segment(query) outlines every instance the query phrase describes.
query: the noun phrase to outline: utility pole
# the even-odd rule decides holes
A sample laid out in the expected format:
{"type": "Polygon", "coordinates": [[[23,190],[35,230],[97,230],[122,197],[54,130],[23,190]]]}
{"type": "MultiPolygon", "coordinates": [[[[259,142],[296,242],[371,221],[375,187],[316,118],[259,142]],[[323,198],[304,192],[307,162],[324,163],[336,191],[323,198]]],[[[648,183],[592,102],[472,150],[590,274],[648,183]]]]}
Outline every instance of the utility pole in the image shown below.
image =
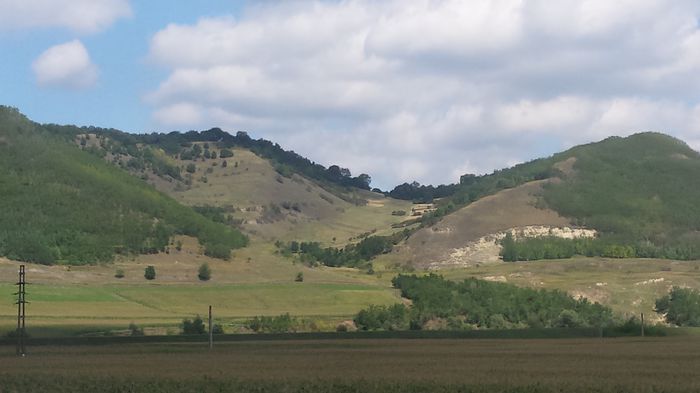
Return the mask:
{"type": "Polygon", "coordinates": [[[17,295],[17,300],[16,304],[18,305],[16,337],[17,337],[16,352],[16,356],[26,356],[25,345],[26,338],[25,323],[25,318],[26,314],[25,310],[26,298],[25,299],[26,294],[25,287],[26,283],[25,278],[25,265],[20,265],[19,274],[19,279],[16,285],[18,286],[18,292],[14,294],[17,295]]]}
{"type": "Polygon", "coordinates": [[[213,349],[213,328],[212,321],[213,323],[212,312],[212,307],[213,306],[209,305],[209,322],[208,326],[209,330],[209,350],[213,349]]]}

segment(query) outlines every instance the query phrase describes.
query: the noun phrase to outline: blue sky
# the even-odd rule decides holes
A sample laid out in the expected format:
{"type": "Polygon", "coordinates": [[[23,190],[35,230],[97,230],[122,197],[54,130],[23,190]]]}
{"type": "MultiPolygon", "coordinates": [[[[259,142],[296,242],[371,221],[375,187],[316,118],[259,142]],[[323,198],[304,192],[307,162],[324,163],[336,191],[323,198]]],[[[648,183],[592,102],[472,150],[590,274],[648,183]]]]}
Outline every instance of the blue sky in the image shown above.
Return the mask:
{"type": "Polygon", "coordinates": [[[143,103],[142,96],[167,76],[166,71],[148,62],[149,39],[159,30],[171,23],[195,23],[199,17],[226,15],[238,16],[246,1],[177,2],[158,0],[150,0],[128,3],[133,15],[120,18],[97,32],[77,32],[69,27],[23,28],[0,30],[0,51],[5,54],[0,75],[0,103],[17,107],[34,121],[65,124],[92,125],[117,128],[132,132],[160,131],[150,118],[150,110],[143,103]],[[36,85],[31,65],[38,55],[51,46],[76,39],[80,39],[89,52],[93,61],[99,68],[100,77],[94,88],[77,90],[57,88],[42,88],[36,85]]]}
{"type": "Polygon", "coordinates": [[[0,0],[0,104],[15,106],[37,122],[113,127],[132,132],[206,129],[217,126],[229,131],[245,130],[254,136],[270,139],[325,165],[338,164],[373,176],[375,186],[389,188],[405,180],[436,184],[457,181],[462,173],[483,173],[605,137],[652,130],[669,133],[700,149],[700,2],[688,0],[477,0],[209,1],[185,2],[118,0],[0,0]]]}

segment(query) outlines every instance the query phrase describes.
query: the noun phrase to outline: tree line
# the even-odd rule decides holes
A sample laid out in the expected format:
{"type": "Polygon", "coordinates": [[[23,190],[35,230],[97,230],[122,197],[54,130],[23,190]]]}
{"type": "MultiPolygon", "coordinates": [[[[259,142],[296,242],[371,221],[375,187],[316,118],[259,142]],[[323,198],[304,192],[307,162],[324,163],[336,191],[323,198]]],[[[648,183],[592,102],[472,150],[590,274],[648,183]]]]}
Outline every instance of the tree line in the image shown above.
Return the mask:
{"type": "Polygon", "coordinates": [[[354,320],[360,330],[404,330],[409,329],[420,330],[436,324],[442,329],[485,329],[568,327],[600,327],[612,324],[613,316],[611,308],[583,299],[575,299],[563,291],[525,288],[509,284],[484,281],[471,278],[460,282],[449,281],[438,275],[430,274],[425,276],[407,275],[399,275],[392,280],[393,286],[401,291],[401,296],[412,301],[412,306],[408,307],[402,304],[387,306],[372,306],[359,312],[354,320]]]}
{"type": "Polygon", "coordinates": [[[412,233],[408,230],[403,230],[387,236],[368,236],[357,243],[349,244],[343,248],[327,247],[323,248],[319,242],[303,242],[293,241],[286,244],[278,242],[277,246],[282,249],[283,253],[289,255],[298,255],[302,262],[312,265],[319,264],[332,267],[342,267],[371,268],[370,260],[376,256],[390,252],[396,244],[405,239],[412,233]]]}

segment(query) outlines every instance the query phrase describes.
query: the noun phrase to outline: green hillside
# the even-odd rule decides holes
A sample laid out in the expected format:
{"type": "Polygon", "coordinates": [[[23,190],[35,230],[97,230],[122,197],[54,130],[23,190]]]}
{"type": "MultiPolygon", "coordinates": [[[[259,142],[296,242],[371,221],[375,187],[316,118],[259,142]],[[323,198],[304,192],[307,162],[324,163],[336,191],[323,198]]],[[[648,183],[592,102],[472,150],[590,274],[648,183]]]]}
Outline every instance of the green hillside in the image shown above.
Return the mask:
{"type": "Polygon", "coordinates": [[[111,260],[115,254],[153,253],[164,250],[174,234],[197,236],[207,255],[228,259],[231,249],[246,246],[247,238],[238,231],[221,224],[215,223],[154,189],[142,181],[110,165],[100,158],[82,151],[54,133],[29,120],[13,108],[0,107],[0,215],[0,255],[11,259],[49,264],[57,263],[82,264],[111,260]]]}
{"type": "MultiPolygon", "coordinates": [[[[565,216],[574,218],[576,224],[595,228],[621,243],[635,243],[641,246],[644,242],[650,246],[648,252],[654,252],[652,245],[662,247],[676,247],[678,254],[669,257],[690,258],[700,257],[693,244],[698,239],[695,233],[700,227],[700,155],[681,141],[662,134],[652,133],[643,133],[624,138],[610,138],[598,143],[582,146],[574,149],[564,154],[576,158],[571,175],[565,175],[562,182],[550,184],[543,196],[549,206],[565,216]]],[[[643,247],[637,247],[638,252],[644,252],[643,247]]]]}
{"type": "Polygon", "coordinates": [[[624,138],[612,137],[599,142],[575,147],[567,151],[483,176],[465,175],[453,195],[443,200],[435,213],[422,218],[423,226],[430,226],[439,221],[441,217],[485,196],[535,180],[556,179],[545,184],[539,196],[539,206],[549,208],[569,219],[573,225],[595,229],[601,234],[597,240],[565,241],[558,239],[529,239],[514,243],[509,240],[509,245],[517,248],[503,251],[508,260],[520,260],[569,257],[575,254],[593,256],[620,257],[642,257],[680,259],[700,259],[700,205],[700,154],[681,141],[663,134],[646,132],[624,138]]]}

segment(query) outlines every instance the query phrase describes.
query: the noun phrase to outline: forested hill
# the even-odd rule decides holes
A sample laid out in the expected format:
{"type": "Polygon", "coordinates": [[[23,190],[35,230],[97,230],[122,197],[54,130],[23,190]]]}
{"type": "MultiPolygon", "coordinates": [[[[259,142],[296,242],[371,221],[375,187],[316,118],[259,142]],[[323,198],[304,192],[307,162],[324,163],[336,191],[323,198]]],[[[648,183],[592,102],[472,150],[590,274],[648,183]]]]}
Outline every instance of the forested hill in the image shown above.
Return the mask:
{"type": "Polygon", "coordinates": [[[227,259],[232,249],[245,246],[248,239],[237,230],[212,221],[150,187],[144,182],[113,166],[96,156],[83,151],[74,144],[26,118],[14,108],[0,106],[0,255],[11,259],[49,264],[58,263],[82,264],[110,260],[115,254],[148,253],[163,251],[174,234],[183,234],[197,237],[208,255],[227,259]]]}
{"type": "Polygon", "coordinates": [[[578,146],[564,152],[482,176],[464,175],[450,196],[438,202],[437,211],[422,218],[425,227],[438,222],[442,217],[486,196],[536,180],[555,179],[545,185],[538,202],[540,207],[552,209],[562,216],[570,219],[573,225],[595,229],[600,233],[599,239],[591,244],[578,245],[584,254],[622,257],[657,257],[677,259],[696,259],[700,257],[700,154],[678,139],[659,133],[647,132],[624,137],[611,137],[599,142],[578,146]]]}
{"type": "Polygon", "coordinates": [[[551,183],[545,190],[543,196],[545,204],[563,216],[572,218],[575,224],[596,229],[615,242],[629,246],[627,256],[660,257],[691,259],[700,257],[700,204],[700,154],[678,139],[660,133],[640,133],[625,138],[613,137],[597,143],[580,146],[555,157],[555,161],[572,163],[570,172],[565,170],[559,175],[563,181],[551,183]]]}
{"type": "Polygon", "coordinates": [[[47,123],[44,127],[58,134],[68,138],[73,138],[78,135],[93,134],[111,139],[119,149],[124,149],[123,154],[136,152],[138,145],[145,145],[162,150],[170,156],[178,156],[182,159],[190,158],[195,159],[204,152],[190,149],[195,142],[214,143],[219,149],[229,149],[235,147],[248,149],[257,155],[270,161],[281,175],[286,176],[296,173],[326,184],[357,188],[366,190],[370,190],[371,176],[363,174],[353,177],[350,170],[333,164],[327,168],[304,157],[292,151],[284,150],[279,144],[263,139],[253,139],[245,132],[240,131],[233,135],[218,128],[202,131],[138,134],[130,134],[118,130],[93,127],[64,126],[47,123]]]}

